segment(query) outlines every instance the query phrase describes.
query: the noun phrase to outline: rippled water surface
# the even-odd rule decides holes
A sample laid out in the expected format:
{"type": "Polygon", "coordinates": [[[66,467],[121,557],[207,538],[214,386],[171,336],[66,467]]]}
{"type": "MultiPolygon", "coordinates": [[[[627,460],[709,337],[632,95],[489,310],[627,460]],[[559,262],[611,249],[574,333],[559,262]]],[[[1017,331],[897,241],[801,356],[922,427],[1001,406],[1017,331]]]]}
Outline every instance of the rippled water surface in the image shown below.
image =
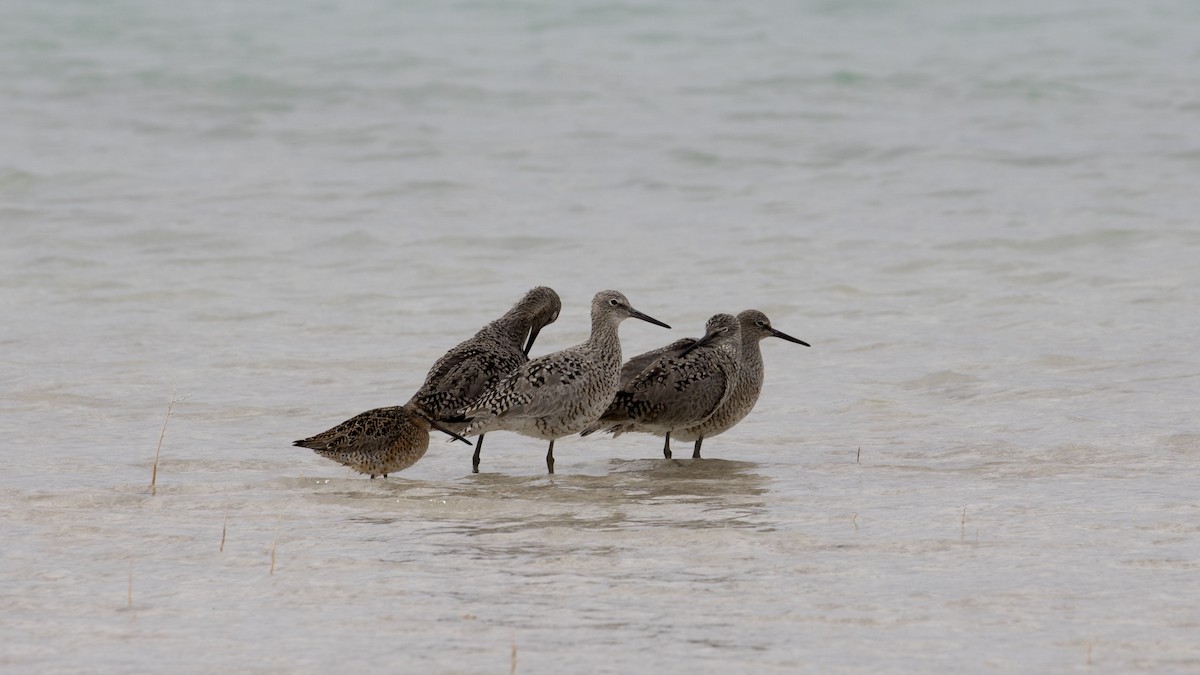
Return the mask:
{"type": "Polygon", "coordinates": [[[6,450],[0,481],[0,669],[13,672],[158,671],[495,673],[695,672],[1184,672],[1200,670],[1200,374],[1195,317],[1200,301],[1200,95],[1196,5],[1187,2],[929,3],[910,1],[695,3],[342,2],[164,3],[132,1],[13,4],[0,26],[0,427],[6,450]],[[557,288],[565,309],[533,349],[541,355],[584,340],[591,294],[615,287],[673,331],[630,320],[621,329],[626,356],[701,332],[708,315],[756,307],[814,347],[764,341],[767,381],[757,409],[734,430],[705,442],[706,459],[662,460],[659,438],[562,438],[555,477],[544,475],[543,442],[510,434],[489,435],[480,475],[470,474],[470,449],[436,440],[420,464],[374,482],[290,444],[367,409],[406,401],[434,360],[539,283],[557,288]],[[151,470],[173,387],[177,391],[151,495],[151,470]]]}

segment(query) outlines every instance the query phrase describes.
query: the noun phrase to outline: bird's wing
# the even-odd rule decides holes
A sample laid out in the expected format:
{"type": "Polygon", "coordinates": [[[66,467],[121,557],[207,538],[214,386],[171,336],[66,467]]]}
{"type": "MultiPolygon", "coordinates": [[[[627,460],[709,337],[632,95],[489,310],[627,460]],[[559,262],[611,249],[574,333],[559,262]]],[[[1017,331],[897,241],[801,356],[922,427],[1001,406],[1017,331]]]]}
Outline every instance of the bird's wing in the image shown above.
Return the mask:
{"type": "Polygon", "coordinates": [[[328,430],[310,438],[296,441],[294,445],[321,451],[341,451],[354,449],[364,452],[381,451],[391,445],[399,435],[409,430],[412,424],[411,412],[399,406],[368,410],[328,430]]]}
{"type": "Polygon", "coordinates": [[[682,424],[696,423],[710,416],[727,396],[733,384],[734,364],[731,358],[712,347],[701,347],[683,356],[666,356],[655,361],[619,392],[601,420],[613,421],[628,420],[670,427],[682,424]]]}
{"type": "Polygon", "coordinates": [[[624,388],[653,363],[661,357],[671,355],[676,355],[697,341],[693,338],[683,338],[668,345],[630,358],[622,367],[620,374],[621,387],[624,388]]]}
{"type": "Polygon", "coordinates": [[[412,399],[436,418],[451,414],[473,403],[486,391],[497,384],[500,379],[525,362],[525,355],[518,349],[504,349],[497,346],[490,347],[469,341],[454,348],[435,363],[427,375],[424,383],[412,399]]]}
{"type": "Polygon", "coordinates": [[[564,411],[564,402],[582,398],[593,386],[593,370],[587,366],[582,354],[568,350],[548,355],[526,363],[501,380],[468,409],[466,417],[481,415],[515,417],[541,417],[564,411]]]}

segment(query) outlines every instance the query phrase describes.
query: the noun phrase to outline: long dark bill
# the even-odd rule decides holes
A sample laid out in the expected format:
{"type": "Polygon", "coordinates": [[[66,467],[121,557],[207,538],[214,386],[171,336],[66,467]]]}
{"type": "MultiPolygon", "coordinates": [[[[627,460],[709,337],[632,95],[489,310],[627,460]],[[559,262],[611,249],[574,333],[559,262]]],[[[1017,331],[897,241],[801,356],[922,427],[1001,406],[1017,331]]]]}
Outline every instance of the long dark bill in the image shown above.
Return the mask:
{"type": "Polygon", "coordinates": [[[540,331],[540,327],[533,327],[530,332],[529,336],[523,349],[523,352],[527,357],[540,331]]]}
{"type": "Polygon", "coordinates": [[[431,427],[450,436],[454,439],[470,445],[472,445],[471,441],[464,437],[442,426],[436,422],[429,420],[431,427]]]}
{"type": "Polygon", "coordinates": [[[770,329],[773,336],[795,343],[803,345],[807,347],[812,347],[809,343],[772,328],[770,329]]]}
{"type": "Polygon", "coordinates": [[[629,314],[632,318],[636,318],[656,325],[670,329],[672,327],[667,324],[645,314],[630,307],[629,314]]]}
{"type": "Polygon", "coordinates": [[[697,348],[705,345],[711,342],[714,338],[714,333],[706,333],[705,335],[688,346],[679,353],[676,358],[681,358],[697,348]]]}

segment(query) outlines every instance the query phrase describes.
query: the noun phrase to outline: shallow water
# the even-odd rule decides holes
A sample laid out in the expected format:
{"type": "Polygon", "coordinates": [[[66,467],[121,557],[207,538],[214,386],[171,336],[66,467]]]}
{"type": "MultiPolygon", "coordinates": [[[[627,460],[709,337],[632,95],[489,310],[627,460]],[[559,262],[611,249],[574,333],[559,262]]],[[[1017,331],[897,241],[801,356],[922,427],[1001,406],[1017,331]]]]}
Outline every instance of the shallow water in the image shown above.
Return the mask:
{"type": "Polygon", "coordinates": [[[1200,669],[1200,520],[1195,309],[1200,303],[1200,260],[1197,8],[1186,3],[1009,3],[1002,7],[891,2],[706,4],[260,3],[256,7],[132,2],[22,5],[0,27],[0,429],[8,448],[0,486],[0,667],[17,672],[156,670],[483,672],[521,672],[1179,672],[1200,669]],[[700,331],[708,315],[757,307],[812,349],[771,339],[763,344],[768,380],[756,411],[730,433],[705,441],[705,460],[663,460],[653,437],[561,439],[555,477],[545,476],[541,441],[489,434],[481,474],[470,474],[470,449],[436,440],[421,463],[387,480],[371,481],[289,444],[367,409],[406,401],[435,359],[539,283],[556,288],[565,308],[533,349],[539,355],[584,340],[591,294],[614,287],[674,331],[632,321],[620,329],[627,356],[700,331]],[[150,471],[173,387],[178,389],[152,496],[150,471]]]}

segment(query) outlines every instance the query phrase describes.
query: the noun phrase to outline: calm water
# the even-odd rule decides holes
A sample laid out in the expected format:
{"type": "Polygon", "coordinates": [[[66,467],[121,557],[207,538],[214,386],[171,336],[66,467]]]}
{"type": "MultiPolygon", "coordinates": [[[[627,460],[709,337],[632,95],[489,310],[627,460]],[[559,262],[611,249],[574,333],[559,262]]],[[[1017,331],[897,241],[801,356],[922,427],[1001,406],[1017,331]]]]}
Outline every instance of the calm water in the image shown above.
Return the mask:
{"type": "Polygon", "coordinates": [[[170,3],[120,2],[7,3],[0,32],[0,431],[6,446],[0,484],[0,669],[13,672],[160,671],[498,673],[604,672],[1180,672],[1200,670],[1200,372],[1195,317],[1200,301],[1200,52],[1194,36],[1200,9],[1190,2],[933,3],[909,1],[694,3],[343,2],[170,3]],[[540,354],[584,340],[591,294],[614,287],[674,331],[629,321],[621,329],[627,356],[700,331],[708,315],[757,307],[814,348],[766,341],[767,385],[756,411],[734,430],[705,443],[707,460],[663,461],[655,437],[566,438],[556,446],[559,475],[544,476],[543,443],[507,433],[489,436],[481,475],[470,474],[470,449],[436,441],[422,462],[387,481],[369,481],[290,443],[366,409],[406,401],[435,359],[539,283],[558,289],[565,309],[533,350],[540,354]],[[150,469],[173,386],[179,397],[162,446],[157,495],[149,495],[150,469]]]}

